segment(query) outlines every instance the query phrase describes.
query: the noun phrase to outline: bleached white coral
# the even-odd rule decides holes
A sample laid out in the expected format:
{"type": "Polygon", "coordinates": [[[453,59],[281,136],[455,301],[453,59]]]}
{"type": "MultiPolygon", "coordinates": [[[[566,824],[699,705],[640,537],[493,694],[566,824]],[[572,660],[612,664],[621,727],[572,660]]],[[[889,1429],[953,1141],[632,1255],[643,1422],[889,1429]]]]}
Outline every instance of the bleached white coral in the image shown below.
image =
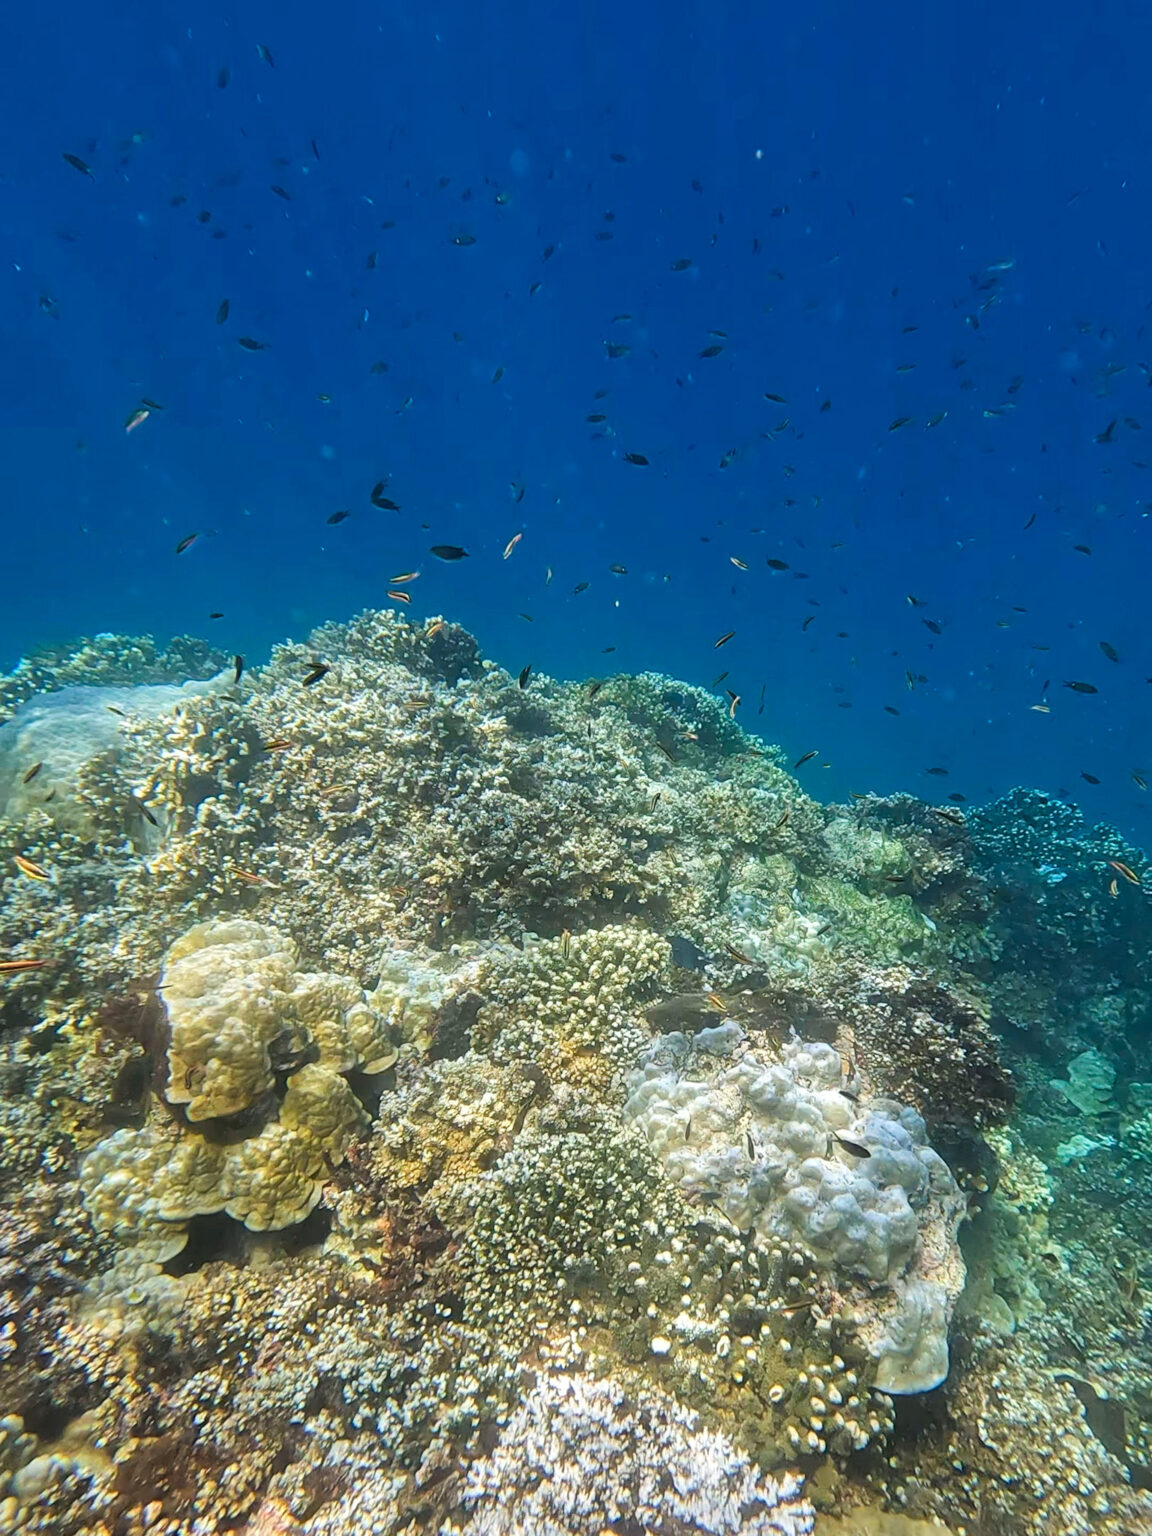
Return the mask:
{"type": "MultiPolygon", "coordinates": [[[[680,1532],[687,1536],[804,1536],[813,1529],[813,1513],[797,1477],[766,1478],[726,1436],[700,1427],[697,1415],[650,1388],[629,1389],[617,1380],[548,1373],[541,1376],[513,1414],[494,1453],[472,1464],[462,1500],[473,1512],[466,1528],[471,1536],[599,1536],[606,1528],[680,1532]]],[[[441,1528],[441,1536],[451,1536],[462,1527],[449,1523],[441,1528]]]]}

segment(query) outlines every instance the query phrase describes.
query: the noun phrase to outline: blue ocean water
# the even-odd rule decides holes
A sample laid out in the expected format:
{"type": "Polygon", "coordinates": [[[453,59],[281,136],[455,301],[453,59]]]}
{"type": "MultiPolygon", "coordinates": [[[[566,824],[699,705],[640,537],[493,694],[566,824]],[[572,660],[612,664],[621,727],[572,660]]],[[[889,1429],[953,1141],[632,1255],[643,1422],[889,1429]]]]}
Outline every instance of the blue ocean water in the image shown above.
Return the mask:
{"type": "Polygon", "coordinates": [[[801,757],[804,787],[827,797],[871,789],[982,800],[1020,781],[1066,795],[1146,842],[1152,765],[1145,610],[1152,477],[1145,75],[1152,18],[1115,0],[1084,7],[614,4],[265,7],[11,7],[0,22],[4,531],[0,666],[40,645],[99,630],[201,633],[257,659],[275,639],[386,601],[390,576],[419,568],[410,611],[459,619],[500,663],[578,677],[652,668],[740,694],[739,718],[801,757]],[[437,561],[432,544],[460,544],[468,558],[437,561]],[[160,406],[126,432],[143,399],[160,406]],[[371,505],[377,482],[399,511],[371,505]]]}

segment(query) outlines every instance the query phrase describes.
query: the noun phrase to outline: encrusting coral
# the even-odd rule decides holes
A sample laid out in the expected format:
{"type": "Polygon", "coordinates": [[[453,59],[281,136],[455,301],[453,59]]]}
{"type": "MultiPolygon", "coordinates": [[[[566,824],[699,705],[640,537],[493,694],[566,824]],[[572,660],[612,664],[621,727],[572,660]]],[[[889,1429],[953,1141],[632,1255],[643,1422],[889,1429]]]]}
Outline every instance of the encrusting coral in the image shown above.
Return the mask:
{"type": "Polygon", "coordinates": [[[548,1531],[808,1532],[812,1511],[881,1503],[973,1529],[988,1509],[1005,1536],[1048,1536],[1044,1510],[1059,1510],[1060,1532],[1141,1530],[1152,1505],[1124,1480],[1152,1459],[1152,1355],[1139,1250],[1152,1200],[1116,1198],[1147,1186],[1147,1103],[1120,1047],[1152,1008],[1151,935],[1135,884],[1108,895],[1109,859],[1141,871],[1141,855],[1042,798],[1021,794],[969,815],[899,796],[820,806],[710,692],[651,673],[582,685],[508,677],[455,625],[372,612],[285,646],[238,678],[210,648],[108,637],[22,665],[0,690],[14,718],[0,725],[0,965],[0,1391],[0,1530],[213,1536],[214,1532],[548,1531]],[[25,782],[29,722],[67,720],[76,702],[99,729],[25,782]],[[1113,1095],[1084,1115],[1050,1086],[1091,1045],[1117,1070],[1113,1095]],[[1045,1461],[1044,1418],[1061,1426],[1058,1452],[1045,1461]],[[1117,1279],[1106,1256],[1116,1229],[1126,1244],[1117,1279]],[[316,656],[329,667],[318,687],[301,686],[316,656]],[[1068,1329],[1087,1358],[1062,1360],[1068,1329]]]}

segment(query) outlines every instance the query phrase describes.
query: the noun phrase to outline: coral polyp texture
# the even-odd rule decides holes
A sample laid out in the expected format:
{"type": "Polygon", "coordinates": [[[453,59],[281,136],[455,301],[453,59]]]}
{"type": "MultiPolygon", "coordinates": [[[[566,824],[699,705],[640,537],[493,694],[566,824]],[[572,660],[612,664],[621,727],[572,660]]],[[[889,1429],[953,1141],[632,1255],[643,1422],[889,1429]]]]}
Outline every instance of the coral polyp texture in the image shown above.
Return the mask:
{"type": "Polygon", "coordinates": [[[764,1249],[794,1242],[812,1254],[845,1305],[869,1317],[870,1350],[879,1360],[874,1383],[887,1392],[914,1393],[937,1387],[948,1374],[947,1329],[965,1274],[955,1234],[966,1202],[945,1162],[927,1144],[925,1124],[916,1111],[884,1099],[869,1101],[843,1087],[843,1061],[830,1044],[790,1042],[777,1056],[746,1048],[740,1028],[732,1023],[700,1031],[692,1041],[677,1033],[655,1040],[631,1081],[625,1115],[639,1124],[667,1170],[688,1197],[707,1201],[764,1249]]]}
{"type": "Polygon", "coordinates": [[[1058,802],[1025,789],[967,814],[899,795],[820,805],[713,692],[653,673],[577,683],[505,674],[453,623],[366,612],[237,670],[207,645],[103,636],[23,661],[0,687],[0,1531],[179,1536],[256,1533],[739,1533],[748,1536],[881,1528],[891,1519],[1007,1536],[1152,1531],[1152,1277],[1148,1274],[1152,1073],[1140,1069],[1152,997],[1152,934],[1142,854],[1058,802]]]}

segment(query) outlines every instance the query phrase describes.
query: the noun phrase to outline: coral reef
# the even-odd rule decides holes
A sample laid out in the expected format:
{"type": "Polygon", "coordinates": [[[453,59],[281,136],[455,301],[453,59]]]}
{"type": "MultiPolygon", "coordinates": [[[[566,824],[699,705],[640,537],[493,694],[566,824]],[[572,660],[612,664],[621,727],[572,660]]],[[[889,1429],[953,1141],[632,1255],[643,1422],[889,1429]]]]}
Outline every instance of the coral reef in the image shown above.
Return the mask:
{"type": "Polygon", "coordinates": [[[180,1535],[498,1530],[808,1532],[816,1508],[850,1531],[905,1517],[1004,1536],[1152,1530],[1151,1078],[1141,1052],[1152,1010],[1152,936],[1142,855],[1060,803],[1026,790],[965,814],[901,796],[819,805],[710,693],[651,673],[573,685],[535,674],[521,687],[455,625],[372,612],[283,646],[239,678],[209,646],[103,638],[29,659],[0,689],[0,1049],[0,1530],[180,1535]]]}
{"type": "Polygon", "coordinates": [[[471,1466],[462,1499],[472,1517],[465,1528],[479,1536],[508,1536],[527,1531],[577,1536],[597,1536],[607,1527],[626,1523],[652,1532],[732,1533],[736,1536],[804,1536],[812,1530],[812,1514],[794,1479],[765,1480],[725,1437],[699,1429],[697,1418],[668,1398],[643,1387],[631,1393],[617,1381],[548,1374],[542,1375],[508,1422],[496,1451],[471,1466]]]}
{"type": "Polygon", "coordinates": [[[105,633],[63,645],[39,647],[21,660],[12,672],[0,678],[0,711],[5,717],[33,695],[45,695],[70,685],[143,687],[164,684],[183,684],[190,680],[213,678],[231,663],[231,658],[198,637],[177,636],[161,649],[150,636],[137,637],[105,633]]]}
{"type": "Polygon", "coordinates": [[[840,1053],[826,1043],[787,1044],[777,1060],[762,1051],[742,1050],[743,1032],[733,1023],[698,1032],[691,1042],[678,1033],[655,1040],[631,1082],[625,1116],[638,1122],[669,1173],[689,1197],[708,1202],[769,1252],[774,1244],[799,1244],[813,1255],[840,1295],[839,1303],[868,1319],[862,1330],[877,1361],[876,1387],[896,1394],[929,1390],[943,1382],[948,1370],[947,1325],[965,1276],[955,1234],[965,1203],[947,1166],[927,1144],[924,1123],[916,1113],[887,1100],[868,1101],[844,1087],[840,1053]],[[875,1285],[887,1288],[890,1305],[877,1307],[875,1285]],[[717,1071],[712,1063],[735,1055],[734,1064],[717,1071]],[[873,1284],[867,1289],[852,1286],[856,1275],[873,1284]]]}

